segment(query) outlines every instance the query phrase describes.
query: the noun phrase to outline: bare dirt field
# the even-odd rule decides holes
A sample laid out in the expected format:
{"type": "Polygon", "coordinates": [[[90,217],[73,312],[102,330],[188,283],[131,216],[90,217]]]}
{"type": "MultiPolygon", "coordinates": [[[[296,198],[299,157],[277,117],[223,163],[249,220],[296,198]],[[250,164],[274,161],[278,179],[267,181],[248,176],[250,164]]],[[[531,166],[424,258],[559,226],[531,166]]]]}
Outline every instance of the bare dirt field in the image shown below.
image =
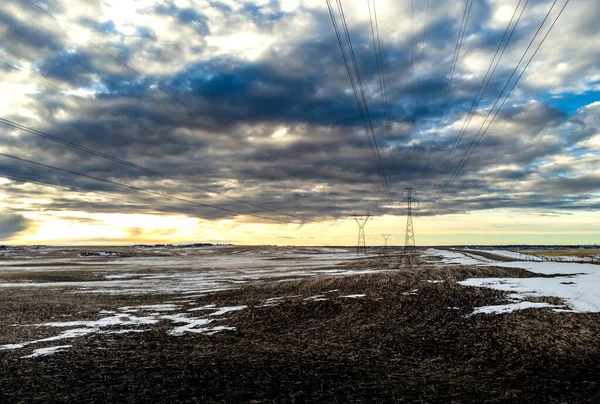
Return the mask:
{"type": "Polygon", "coordinates": [[[528,294],[526,300],[486,279],[509,279],[513,282],[556,281],[565,288],[573,286],[553,273],[468,262],[450,263],[448,254],[433,250],[406,256],[400,252],[371,251],[367,257],[357,257],[351,250],[330,248],[223,247],[183,248],[164,247],[151,249],[107,249],[121,252],[122,257],[79,257],[76,249],[42,248],[7,252],[0,263],[0,402],[300,402],[539,403],[600,403],[600,314],[593,310],[572,310],[578,303],[552,295],[528,294]]]}

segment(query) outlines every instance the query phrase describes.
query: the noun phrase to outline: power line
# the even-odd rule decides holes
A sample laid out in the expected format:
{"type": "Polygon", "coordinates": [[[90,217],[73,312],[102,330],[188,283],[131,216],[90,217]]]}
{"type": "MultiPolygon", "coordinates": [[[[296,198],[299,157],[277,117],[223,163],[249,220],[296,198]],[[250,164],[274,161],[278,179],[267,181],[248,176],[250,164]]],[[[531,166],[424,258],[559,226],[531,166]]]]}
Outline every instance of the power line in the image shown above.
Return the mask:
{"type": "Polygon", "coordinates": [[[570,0],[566,0],[563,6],[557,15],[546,33],[527,62],[523,69],[515,81],[499,106],[483,132],[484,133],[480,133],[501,97],[504,91],[508,86],[512,78],[518,69],[530,48],[534,42],[546,21],[550,15],[558,0],[555,0],[546,15],[513,71],[481,126],[471,142],[471,143],[454,171],[452,176],[449,180],[444,189],[436,201],[437,204],[444,196],[466,163],[497,116],[499,112],[524,74],[533,59],[539,50],[556,23],[566,7],[570,0]]]}
{"type": "MultiPolygon", "coordinates": [[[[415,88],[415,62],[414,64],[415,42],[414,38],[415,36],[414,27],[415,25],[414,0],[411,0],[411,47],[410,58],[411,62],[412,90],[416,89],[415,88]]],[[[411,120],[411,125],[414,125],[414,120],[415,118],[414,111],[411,120]]]]}
{"type": "Polygon", "coordinates": [[[381,44],[379,31],[379,27],[376,9],[375,4],[375,0],[373,0],[373,11],[375,22],[375,30],[377,37],[377,46],[379,55],[381,74],[381,82],[382,86],[385,105],[385,115],[387,126],[388,137],[390,142],[390,150],[393,156],[394,147],[391,131],[391,121],[390,117],[388,97],[387,92],[387,88],[384,69],[383,54],[381,50],[381,44]]]}
{"type": "MultiPolygon", "coordinates": [[[[415,7],[414,0],[411,0],[411,24],[410,47],[410,77],[411,75],[409,92],[412,96],[415,91],[415,78],[414,55],[415,42],[414,25],[415,27],[414,19],[415,21],[414,11],[415,7]]],[[[409,137],[413,134],[415,126],[415,119],[416,117],[414,109],[410,115],[409,132],[409,137]]],[[[414,162],[414,157],[409,154],[410,159],[408,161],[411,166],[414,162]]]]}
{"type": "Polygon", "coordinates": [[[515,74],[538,35],[558,0],[555,0],[546,15],[527,47],[499,94],[478,131],[473,138],[469,146],[465,152],[461,160],[456,167],[451,177],[448,181],[444,189],[436,201],[436,203],[440,201],[447,192],[450,186],[454,181],[468,160],[493,121],[523,74],[531,61],[541,46],[560,15],[566,6],[569,0],[564,5],[551,26],[533,54],[530,58],[525,67],[514,83],[512,87],[505,97],[503,101],[490,121],[484,132],[479,136],[484,126],[493,112],[504,91],[508,86],[512,78],[515,74]]]}
{"type": "Polygon", "coordinates": [[[358,88],[361,84],[351,42],[347,27],[343,13],[343,9],[339,0],[337,0],[337,5],[348,45],[350,56],[347,55],[343,40],[338,25],[333,8],[331,4],[331,0],[326,0],[332,23],[350,82],[364,128],[379,176],[387,198],[391,201],[391,197],[385,174],[374,136],[372,124],[369,117],[367,121],[368,109],[363,90],[361,99],[358,88]],[[354,64],[354,70],[351,66],[351,59],[354,64]]]}
{"type": "MultiPolygon", "coordinates": [[[[411,136],[414,135],[416,126],[416,119],[417,113],[419,106],[421,87],[421,74],[420,72],[423,64],[424,56],[424,51],[426,40],[426,32],[428,19],[429,9],[429,0],[427,0],[425,10],[425,17],[423,25],[422,43],[421,48],[419,66],[417,70],[416,79],[415,78],[414,57],[412,58],[413,68],[413,81],[416,80],[416,84],[415,99],[414,107],[411,115],[410,128],[410,132],[411,136]]],[[[412,0],[413,20],[413,30],[412,34],[414,39],[414,0],[412,0]]],[[[413,154],[411,157],[411,164],[414,164],[415,155],[413,154]]],[[[418,48],[419,41],[417,41],[417,46],[418,48]]],[[[411,55],[415,52],[411,51],[411,55]]]]}
{"type": "Polygon", "coordinates": [[[0,172],[0,177],[8,178],[9,179],[26,183],[30,183],[43,186],[50,187],[71,192],[83,193],[87,195],[92,194],[96,194],[103,197],[122,202],[131,203],[135,203],[142,206],[166,208],[170,210],[178,210],[189,215],[197,215],[197,212],[187,209],[170,205],[160,204],[152,202],[121,198],[99,191],[91,191],[81,188],[61,185],[39,180],[35,180],[28,178],[13,175],[2,172],[0,172]]]}
{"type": "MultiPolygon", "coordinates": [[[[187,146],[180,142],[169,138],[145,126],[141,125],[134,121],[126,117],[116,114],[109,110],[95,103],[84,97],[71,93],[67,93],[70,96],[75,98],[116,118],[132,125],[140,129],[148,132],[158,137],[174,143],[181,146],[187,146]]],[[[0,64],[23,73],[47,86],[55,89],[64,95],[68,90],[63,89],[46,80],[41,76],[35,75],[5,61],[0,60],[0,64]]],[[[244,174],[242,172],[231,167],[229,169],[240,174],[244,174]]],[[[210,178],[201,173],[197,174],[208,179],[210,178]]]]}
{"type": "Polygon", "coordinates": [[[372,142],[370,142],[371,149],[379,168],[381,180],[389,200],[392,201],[386,176],[377,144],[377,141],[374,132],[373,126],[366,99],[354,51],[341,0],[337,0],[337,4],[347,42],[351,57],[355,75],[358,85],[358,89],[360,89],[360,98],[362,101],[362,105],[364,109],[370,131],[370,138],[372,138],[372,142]]]}
{"type": "MultiPolygon", "coordinates": [[[[420,55],[420,60],[419,64],[422,65],[424,58],[424,51],[426,40],[426,32],[428,20],[429,6],[429,0],[426,0],[425,17],[423,25],[422,45],[420,55]]],[[[417,86],[416,93],[415,108],[413,114],[413,122],[415,121],[415,117],[419,104],[420,97],[421,77],[420,73],[417,76],[417,86]]],[[[421,65],[418,70],[420,72],[421,65]]]]}
{"type": "Polygon", "coordinates": [[[425,172],[428,170],[430,163],[434,144],[435,144],[440,127],[442,116],[443,116],[449,93],[452,83],[457,62],[459,58],[461,48],[472,6],[474,0],[466,0],[465,7],[455,47],[454,53],[444,91],[434,132],[429,149],[425,172]]]}
{"type": "MultiPolygon", "coordinates": [[[[118,115],[95,103],[85,98],[69,92],[69,95],[94,107],[116,118],[148,132],[158,137],[171,141],[180,146],[186,146],[182,143],[174,139],[170,139],[158,133],[123,116],[118,115]]],[[[39,81],[44,84],[55,89],[64,95],[66,91],[68,91],[53,84],[39,76],[35,75],[24,70],[5,61],[0,60],[0,63],[8,67],[23,73],[32,78],[39,81]]],[[[242,201],[240,202],[265,210],[283,214],[283,215],[288,215],[284,213],[267,207],[242,201]]],[[[238,174],[237,179],[242,182],[241,176],[245,176],[245,173],[230,166],[226,168],[238,174]]],[[[218,191],[209,190],[208,192],[214,193],[225,196],[228,199],[235,200],[237,199],[229,197],[218,191]]],[[[284,170],[280,165],[273,161],[269,162],[283,172],[284,170]]],[[[205,179],[212,180],[212,178],[200,172],[196,173],[205,179]]],[[[265,155],[260,150],[256,156],[265,155]]],[[[298,216],[290,215],[303,221],[304,219],[298,216]]],[[[200,159],[205,159],[201,157],[196,157],[200,159]]],[[[296,203],[292,204],[297,207],[296,203]]]]}
{"type": "Polygon", "coordinates": [[[446,160],[434,184],[430,189],[435,188],[447,170],[456,151],[465,134],[472,119],[487,89],[508,46],[524,12],[530,0],[526,0],[515,23],[510,30],[511,26],[523,0],[519,0],[517,5],[506,28],[494,55],[488,67],[485,75],[480,85],[476,95],[466,116],[460,131],[456,138],[451,151],[446,160]],[[504,41],[510,29],[508,40],[504,41]]]}
{"type": "MultiPolygon", "coordinates": [[[[118,115],[103,107],[96,104],[85,98],[72,93],[69,94],[69,95],[94,107],[116,118],[124,121],[139,128],[161,138],[167,139],[167,138],[151,129],[137,123],[125,117],[118,115]]],[[[45,85],[50,87],[64,94],[66,90],[59,87],[53,84],[39,76],[35,75],[24,70],[16,66],[6,62],[7,61],[0,60],[0,64],[23,73],[34,79],[39,81],[45,85]]]]}
{"type": "Polygon", "coordinates": [[[203,207],[215,209],[234,214],[250,216],[261,219],[282,223],[291,223],[300,224],[297,222],[285,221],[280,219],[276,219],[254,214],[221,207],[215,205],[207,204],[183,198],[178,197],[163,193],[149,190],[130,185],[125,184],[114,181],[85,174],[39,162],[27,159],[9,154],[0,152],[0,156],[2,156],[19,161],[28,163],[42,167],[70,174],[121,187],[158,196],[166,198],[180,201],[196,205],[203,207]]]}
{"type": "MultiPolygon", "coordinates": [[[[362,100],[363,107],[366,113],[366,118],[368,121],[367,133],[369,140],[371,150],[375,160],[379,175],[387,197],[390,201],[392,201],[386,174],[382,163],[380,154],[373,128],[360,77],[357,66],[353,48],[348,31],[341,1],[337,0],[338,7],[354,65],[356,77],[362,100]]],[[[114,55],[93,41],[86,39],[87,43],[133,73],[141,77],[144,81],[150,79],[118,57],[114,55]]],[[[213,122],[183,101],[170,91],[156,82],[151,82],[152,86],[156,88],[182,105],[189,111],[199,116],[211,124],[213,124],[213,122]]],[[[63,22],[49,11],[43,8],[31,0],[26,1],[65,28],[72,32],[77,32],[72,27],[63,22]]],[[[269,162],[277,167],[284,172],[286,171],[270,158],[269,162]]],[[[263,151],[258,150],[256,153],[265,155],[263,151]]],[[[329,1],[327,5],[331,8],[329,1]]]]}
{"type": "Polygon", "coordinates": [[[385,123],[389,145],[390,145],[390,153],[393,159],[395,159],[394,148],[391,130],[391,124],[387,94],[381,46],[376,9],[375,0],[369,0],[368,4],[370,21],[373,44],[376,60],[377,69],[381,91],[382,107],[383,107],[385,123]],[[371,14],[371,6],[373,10],[371,14]]]}
{"type": "Polygon", "coordinates": [[[161,177],[179,184],[210,193],[218,194],[225,198],[233,201],[276,213],[298,219],[303,220],[301,217],[285,213],[274,209],[248,202],[225,195],[218,191],[214,191],[204,187],[197,185],[139,165],[98,151],[94,149],[88,148],[47,133],[43,132],[0,117],[0,123],[26,132],[64,145],[102,158],[128,167],[136,169],[145,173],[161,177]]]}

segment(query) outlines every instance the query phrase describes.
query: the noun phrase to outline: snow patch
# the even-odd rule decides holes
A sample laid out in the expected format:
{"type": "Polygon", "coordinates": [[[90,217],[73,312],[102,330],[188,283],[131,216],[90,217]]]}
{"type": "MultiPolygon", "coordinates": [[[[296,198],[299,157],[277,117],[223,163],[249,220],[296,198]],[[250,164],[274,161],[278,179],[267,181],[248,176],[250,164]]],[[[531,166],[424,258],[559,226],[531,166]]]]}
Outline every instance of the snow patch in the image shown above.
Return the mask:
{"type": "Polygon", "coordinates": [[[122,273],[118,274],[114,274],[106,275],[103,277],[106,279],[128,279],[140,277],[150,276],[152,274],[142,273],[122,273]]]}
{"type": "Polygon", "coordinates": [[[212,316],[217,316],[225,314],[229,312],[238,311],[247,308],[247,306],[243,305],[241,306],[237,306],[225,307],[219,308],[216,312],[209,314],[212,316]]]}
{"type": "Polygon", "coordinates": [[[303,300],[318,301],[324,301],[329,300],[328,298],[323,295],[313,295],[315,296],[310,296],[303,299],[303,300]]]}
{"type": "Polygon", "coordinates": [[[525,269],[531,272],[547,275],[558,275],[553,277],[537,278],[471,278],[458,283],[465,286],[481,287],[510,292],[513,299],[525,299],[533,297],[557,297],[564,301],[569,308],[576,312],[600,312],[600,267],[592,264],[586,264],[551,262],[533,262],[517,261],[515,262],[495,263],[494,266],[525,269]]]}
{"type": "Polygon", "coordinates": [[[176,323],[183,323],[184,325],[176,327],[168,332],[169,335],[176,336],[181,336],[187,333],[202,334],[211,335],[224,330],[235,330],[235,327],[223,326],[217,326],[208,328],[206,327],[200,327],[215,321],[214,319],[191,318],[186,317],[180,314],[181,315],[167,315],[161,316],[162,319],[166,319],[176,323]]]}
{"type": "Polygon", "coordinates": [[[355,275],[362,274],[370,274],[374,273],[383,272],[383,270],[368,269],[362,270],[344,270],[331,269],[327,270],[314,270],[311,272],[319,274],[325,274],[335,276],[355,275]]]}
{"type": "Polygon", "coordinates": [[[187,332],[196,334],[200,334],[213,335],[216,333],[227,330],[235,330],[235,327],[225,326],[217,326],[210,328],[190,328],[183,326],[173,330],[168,333],[171,335],[176,336],[180,336],[187,332]]]}
{"type": "Polygon", "coordinates": [[[25,344],[6,344],[0,346],[0,350],[6,350],[19,349],[25,347],[25,344]]]}
{"type": "Polygon", "coordinates": [[[155,324],[159,321],[154,316],[140,317],[126,313],[119,314],[116,314],[112,316],[102,318],[98,320],[58,322],[53,322],[38,324],[38,326],[57,327],[72,327],[81,326],[93,329],[95,329],[112,326],[143,325],[148,325],[155,324]]]}
{"type": "Polygon", "coordinates": [[[127,312],[130,311],[174,311],[179,309],[181,305],[169,304],[157,304],[155,305],[149,305],[129,306],[121,307],[119,310],[127,312]]]}
{"type": "Polygon", "coordinates": [[[208,310],[212,310],[216,309],[216,305],[214,304],[208,304],[210,305],[205,305],[200,307],[196,307],[188,309],[187,311],[193,312],[194,311],[208,310]]]}
{"type": "Polygon", "coordinates": [[[523,302],[501,305],[497,305],[477,307],[473,312],[472,315],[479,314],[501,314],[513,312],[519,310],[534,308],[553,308],[562,307],[542,302],[537,302],[521,301],[523,302]]]}
{"type": "Polygon", "coordinates": [[[464,250],[476,252],[480,252],[489,253],[500,257],[513,259],[517,260],[532,261],[542,261],[542,258],[531,254],[526,254],[514,251],[507,250],[487,249],[469,249],[465,248],[464,250]]]}
{"type": "MultiPolygon", "coordinates": [[[[126,328],[113,329],[113,327],[137,327],[156,324],[162,320],[166,320],[176,324],[183,324],[168,331],[169,335],[179,336],[188,333],[204,333],[210,335],[223,330],[232,330],[236,328],[225,326],[219,326],[208,328],[202,326],[218,320],[205,318],[187,317],[187,313],[167,315],[161,312],[173,310],[180,307],[172,304],[161,304],[157,305],[151,305],[129,306],[120,308],[118,312],[102,310],[100,314],[113,314],[96,320],[83,320],[41,323],[35,326],[44,327],[71,328],[53,336],[41,339],[14,344],[1,345],[0,350],[20,349],[32,344],[78,338],[94,334],[120,334],[144,332],[148,329],[126,328]],[[158,310],[145,316],[137,316],[129,312],[133,310],[158,310]]],[[[211,316],[219,316],[230,312],[244,310],[247,306],[232,306],[218,308],[213,304],[190,310],[212,310],[211,316]]]]}
{"type": "Polygon", "coordinates": [[[480,260],[469,257],[464,254],[456,252],[446,250],[442,250],[430,248],[423,252],[423,255],[427,256],[431,256],[442,257],[442,262],[447,264],[462,265],[478,265],[482,263],[480,260]]]}
{"type": "Polygon", "coordinates": [[[43,356],[48,356],[58,352],[62,352],[67,350],[73,346],[71,345],[63,345],[59,346],[51,347],[35,349],[32,354],[24,356],[21,357],[23,358],[31,358],[43,356]]]}

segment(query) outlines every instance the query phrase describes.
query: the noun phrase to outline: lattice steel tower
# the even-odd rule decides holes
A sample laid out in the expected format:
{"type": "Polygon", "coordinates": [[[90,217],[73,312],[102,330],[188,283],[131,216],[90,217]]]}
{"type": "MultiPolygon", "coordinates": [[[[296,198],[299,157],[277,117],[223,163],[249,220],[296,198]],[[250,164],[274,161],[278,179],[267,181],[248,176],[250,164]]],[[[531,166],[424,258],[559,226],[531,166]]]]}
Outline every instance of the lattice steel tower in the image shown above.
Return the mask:
{"type": "Polygon", "coordinates": [[[381,235],[384,239],[384,248],[387,249],[388,249],[388,240],[391,235],[392,234],[381,234],[381,235]]]}
{"type": "Polygon", "coordinates": [[[359,229],[358,243],[357,248],[357,254],[359,254],[362,250],[364,254],[367,254],[365,236],[364,232],[364,228],[368,220],[372,217],[369,213],[360,215],[356,213],[352,215],[358,225],[359,229]]]}
{"type": "Polygon", "coordinates": [[[403,190],[403,196],[406,197],[402,200],[406,205],[405,211],[407,218],[406,228],[405,243],[404,250],[410,250],[415,248],[415,240],[413,224],[412,218],[413,208],[412,204],[420,202],[412,196],[418,194],[412,187],[408,187],[403,190]]]}

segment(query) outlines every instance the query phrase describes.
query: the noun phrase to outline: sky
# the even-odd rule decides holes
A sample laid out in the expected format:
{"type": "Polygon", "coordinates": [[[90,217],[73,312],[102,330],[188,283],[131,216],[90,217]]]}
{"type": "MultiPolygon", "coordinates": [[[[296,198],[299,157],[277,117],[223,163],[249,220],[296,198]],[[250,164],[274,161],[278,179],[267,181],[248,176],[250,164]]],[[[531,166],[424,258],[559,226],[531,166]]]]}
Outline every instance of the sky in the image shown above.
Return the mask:
{"type": "Polygon", "coordinates": [[[53,0],[2,0],[0,8],[0,244],[114,244],[198,242],[293,245],[353,245],[359,233],[352,213],[373,215],[365,228],[367,245],[382,245],[382,234],[391,233],[390,244],[403,245],[406,220],[403,189],[415,188],[414,220],[416,245],[489,244],[600,244],[600,66],[600,3],[594,0],[341,1],[346,22],[342,23],[338,3],[312,0],[253,1],[53,0]]]}

